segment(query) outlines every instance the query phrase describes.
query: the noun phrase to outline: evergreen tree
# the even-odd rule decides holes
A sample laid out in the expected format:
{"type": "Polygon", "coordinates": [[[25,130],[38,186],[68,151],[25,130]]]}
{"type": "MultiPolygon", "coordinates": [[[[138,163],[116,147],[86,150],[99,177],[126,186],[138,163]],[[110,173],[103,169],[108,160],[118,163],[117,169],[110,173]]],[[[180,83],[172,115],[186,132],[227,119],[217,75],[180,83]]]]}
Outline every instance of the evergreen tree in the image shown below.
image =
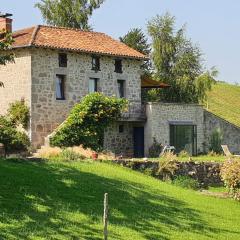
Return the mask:
{"type": "Polygon", "coordinates": [[[100,7],[104,0],[43,0],[35,5],[41,12],[43,17],[47,24],[55,26],[75,28],[86,30],[90,30],[91,28],[89,24],[89,18],[92,14],[94,10],[100,7]]]}
{"type": "MultiPolygon", "coordinates": [[[[142,30],[143,29],[137,28],[132,28],[127,34],[122,37],[119,38],[121,42],[143,54],[148,56],[151,52],[151,46],[148,42],[148,38],[147,37],[142,30]]],[[[144,70],[145,74],[148,74],[149,76],[151,69],[151,62],[149,61],[147,61],[143,64],[142,69],[144,70]]]]}
{"type": "Polygon", "coordinates": [[[122,37],[120,37],[120,41],[124,43],[130,47],[138,51],[143,54],[148,55],[150,54],[151,50],[151,46],[148,42],[147,36],[146,36],[140,28],[133,28],[135,29],[131,29],[127,34],[122,37]]]}
{"type": "Polygon", "coordinates": [[[175,31],[175,18],[168,13],[162,16],[157,16],[148,23],[148,32],[152,39],[152,60],[154,67],[155,78],[165,83],[169,84],[172,87],[161,92],[162,100],[170,102],[178,102],[193,103],[202,102],[205,100],[207,91],[211,90],[211,86],[215,82],[214,78],[218,72],[214,68],[209,71],[204,71],[202,54],[198,46],[194,45],[185,35],[185,26],[181,27],[179,30],[175,31]]]}

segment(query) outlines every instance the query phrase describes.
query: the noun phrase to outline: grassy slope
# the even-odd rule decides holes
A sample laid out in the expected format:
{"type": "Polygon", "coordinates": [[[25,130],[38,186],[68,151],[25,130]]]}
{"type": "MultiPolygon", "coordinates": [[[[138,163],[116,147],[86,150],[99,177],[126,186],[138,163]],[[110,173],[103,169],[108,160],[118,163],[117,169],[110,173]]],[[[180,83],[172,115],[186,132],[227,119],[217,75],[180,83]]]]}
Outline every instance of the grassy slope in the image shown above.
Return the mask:
{"type": "Polygon", "coordinates": [[[240,127],[240,86],[231,85],[226,83],[219,83],[214,86],[212,91],[208,94],[208,110],[213,113],[240,127]]]}
{"type": "Polygon", "coordinates": [[[147,239],[155,240],[160,239],[167,240],[198,239],[202,240],[209,239],[240,239],[240,231],[239,227],[240,217],[240,203],[229,200],[210,197],[201,195],[197,192],[181,189],[128,169],[104,163],[95,163],[91,162],[79,163],[26,163],[0,160],[0,239],[92,239],[102,239],[102,210],[103,194],[108,191],[110,204],[110,239],[136,240],[147,239]]]}

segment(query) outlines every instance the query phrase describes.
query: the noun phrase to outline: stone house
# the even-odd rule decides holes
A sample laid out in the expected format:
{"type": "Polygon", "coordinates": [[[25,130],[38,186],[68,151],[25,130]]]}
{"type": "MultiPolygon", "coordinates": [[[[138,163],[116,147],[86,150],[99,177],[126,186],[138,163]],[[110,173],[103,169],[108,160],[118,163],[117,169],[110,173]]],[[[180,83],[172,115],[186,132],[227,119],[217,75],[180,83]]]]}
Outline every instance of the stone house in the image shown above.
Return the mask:
{"type": "MultiPolygon", "coordinates": [[[[0,114],[5,114],[9,104],[17,100],[24,99],[30,108],[31,118],[28,131],[33,147],[38,148],[43,145],[46,138],[65,120],[73,106],[89,93],[99,91],[109,96],[115,96],[127,98],[130,104],[128,112],[123,114],[122,118],[105,131],[104,148],[118,154],[138,157],[147,156],[154,139],[163,144],[170,144],[176,146],[178,150],[186,149],[192,154],[196,154],[207,149],[212,128],[206,127],[205,122],[210,123],[213,116],[205,113],[204,109],[198,105],[155,103],[142,104],[141,99],[141,88],[163,88],[168,86],[151,80],[142,78],[141,64],[149,58],[103,33],[84,31],[73,29],[39,25],[13,32],[14,43],[12,47],[15,55],[15,63],[0,66],[0,77],[4,84],[4,88],[0,88],[0,114]]],[[[0,17],[0,29],[12,30],[12,19],[5,17],[0,17]]],[[[240,143],[239,134],[237,134],[235,142],[240,143]]]]}

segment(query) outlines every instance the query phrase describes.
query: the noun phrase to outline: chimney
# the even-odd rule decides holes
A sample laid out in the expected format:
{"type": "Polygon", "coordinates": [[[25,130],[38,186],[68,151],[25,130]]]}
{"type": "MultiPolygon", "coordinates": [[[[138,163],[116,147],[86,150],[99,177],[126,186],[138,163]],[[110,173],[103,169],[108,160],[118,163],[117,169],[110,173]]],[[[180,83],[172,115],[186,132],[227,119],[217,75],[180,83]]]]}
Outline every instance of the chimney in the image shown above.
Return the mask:
{"type": "Polygon", "coordinates": [[[10,32],[11,34],[12,30],[12,19],[10,18],[8,18],[12,16],[13,15],[8,13],[4,14],[0,13],[0,31],[5,32],[10,32]]]}

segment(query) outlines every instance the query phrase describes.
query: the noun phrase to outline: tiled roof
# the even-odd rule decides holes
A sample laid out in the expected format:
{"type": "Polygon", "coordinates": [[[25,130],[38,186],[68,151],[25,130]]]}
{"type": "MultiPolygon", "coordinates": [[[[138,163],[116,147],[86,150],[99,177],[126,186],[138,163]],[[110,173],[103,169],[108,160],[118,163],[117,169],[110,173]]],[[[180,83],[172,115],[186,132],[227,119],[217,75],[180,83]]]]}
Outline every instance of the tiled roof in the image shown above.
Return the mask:
{"type": "Polygon", "coordinates": [[[148,59],[148,57],[120,42],[103,33],[94,32],[68,28],[56,27],[38,25],[38,26],[25,29],[17,31],[13,33],[13,37],[15,41],[12,48],[23,47],[40,47],[45,48],[66,50],[73,51],[106,55],[111,55],[121,57],[126,57],[140,59],[148,59]]]}

